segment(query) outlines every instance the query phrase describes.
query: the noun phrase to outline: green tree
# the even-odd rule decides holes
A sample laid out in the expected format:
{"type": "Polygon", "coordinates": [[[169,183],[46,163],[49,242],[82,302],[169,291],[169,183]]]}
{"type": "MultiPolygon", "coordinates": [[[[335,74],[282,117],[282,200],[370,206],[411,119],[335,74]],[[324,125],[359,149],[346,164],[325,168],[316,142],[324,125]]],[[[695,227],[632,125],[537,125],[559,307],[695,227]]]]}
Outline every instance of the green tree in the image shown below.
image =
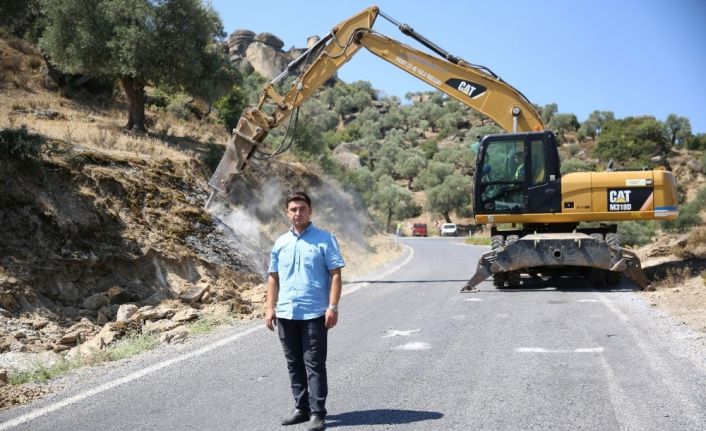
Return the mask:
{"type": "Polygon", "coordinates": [[[554,114],[548,124],[549,129],[557,131],[561,141],[563,141],[566,132],[575,131],[580,127],[580,125],[575,115],[570,113],[554,114]]]}
{"type": "Polygon", "coordinates": [[[599,131],[604,127],[606,123],[615,119],[613,111],[602,111],[594,110],[582,124],[579,129],[579,133],[585,136],[595,139],[599,131]]]}
{"type": "Polygon", "coordinates": [[[216,40],[224,36],[222,24],[214,9],[199,0],[98,0],[92,3],[81,0],[41,0],[46,18],[46,29],[40,40],[41,48],[50,55],[52,62],[65,72],[86,74],[94,76],[115,78],[119,81],[128,99],[128,120],[125,128],[138,131],[145,131],[144,88],[149,81],[159,85],[183,87],[190,92],[208,70],[209,55],[208,48],[216,40]]]}
{"type": "MultiPolygon", "coordinates": [[[[208,106],[208,110],[204,117],[210,114],[215,101],[224,96],[225,93],[237,86],[242,88],[242,78],[240,74],[217,44],[211,43],[206,49],[203,59],[203,71],[200,78],[191,85],[191,93],[195,96],[201,98],[208,106]]],[[[243,101],[246,102],[245,95],[241,90],[243,101]]]]}
{"type": "Polygon", "coordinates": [[[403,188],[396,185],[391,177],[387,176],[383,176],[379,179],[378,184],[372,197],[372,206],[381,213],[385,220],[385,229],[388,233],[390,229],[390,224],[393,217],[400,219],[418,216],[421,212],[421,208],[414,202],[411,192],[403,188]]]}
{"type": "Polygon", "coordinates": [[[454,174],[446,177],[442,183],[436,186],[426,190],[427,205],[427,209],[432,212],[442,214],[447,223],[452,223],[450,216],[451,212],[462,213],[467,213],[471,204],[471,189],[472,185],[471,180],[468,176],[454,174]]]}
{"type": "Polygon", "coordinates": [[[674,114],[669,114],[665,122],[666,127],[669,140],[672,146],[686,142],[692,135],[691,127],[689,119],[686,117],[681,117],[674,114]]]}
{"type": "Polygon", "coordinates": [[[402,178],[408,179],[408,189],[412,190],[413,181],[426,166],[426,158],[422,155],[416,152],[402,154],[406,154],[399,159],[395,166],[396,173],[402,178]]]}
{"type": "Polygon", "coordinates": [[[701,134],[693,135],[686,140],[686,147],[691,150],[706,150],[706,132],[701,134]]]}
{"type": "Polygon", "coordinates": [[[558,111],[558,105],[555,103],[550,103],[539,109],[540,114],[542,121],[545,125],[548,125],[552,118],[558,111]]]}
{"type": "Polygon", "coordinates": [[[7,28],[12,33],[18,37],[23,37],[27,36],[34,41],[39,36],[40,28],[41,9],[40,0],[3,0],[0,4],[0,26],[7,28]]]}
{"type": "Polygon", "coordinates": [[[442,183],[447,176],[453,174],[454,170],[454,166],[449,163],[445,163],[433,160],[428,163],[426,168],[414,179],[413,186],[418,189],[430,189],[442,183]]]}
{"type": "Polygon", "coordinates": [[[242,112],[247,105],[247,96],[238,85],[234,86],[215,102],[214,106],[218,114],[220,121],[226,128],[229,132],[236,127],[238,119],[240,118],[242,112]]]}
{"type": "Polygon", "coordinates": [[[597,140],[595,154],[605,161],[611,159],[625,167],[639,169],[649,164],[653,155],[665,156],[669,148],[669,142],[663,126],[660,122],[651,117],[628,117],[624,119],[612,121],[606,124],[597,140]]]}

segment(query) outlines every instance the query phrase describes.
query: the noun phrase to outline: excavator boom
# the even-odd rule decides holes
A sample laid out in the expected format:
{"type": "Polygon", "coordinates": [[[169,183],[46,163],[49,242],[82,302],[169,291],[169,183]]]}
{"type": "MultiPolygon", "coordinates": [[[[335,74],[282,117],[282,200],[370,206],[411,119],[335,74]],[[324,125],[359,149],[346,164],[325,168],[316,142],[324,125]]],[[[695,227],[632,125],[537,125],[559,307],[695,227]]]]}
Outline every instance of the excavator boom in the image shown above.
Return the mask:
{"type": "Polygon", "coordinates": [[[244,111],[227,147],[226,152],[209,184],[216,191],[225,193],[234,175],[242,171],[270,130],[280,125],[303,103],[363,47],[384,60],[417,78],[422,80],[464,104],[491,118],[506,131],[536,131],[544,129],[541,119],[531,103],[517,90],[487,70],[450,55],[404,24],[400,24],[383,14],[379,14],[394,22],[402,31],[445,57],[435,57],[377,33],[371,30],[380,10],[372,6],[333,27],[330,33],[318,43],[289,65],[283,73],[265,86],[262,96],[257,106],[244,111]],[[313,61],[295,80],[286,94],[280,95],[274,85],[301,64],[313,56],[313,61]],[[271,114],[265,113],[264,107],[269,104],[274,108],[271,114]]]}

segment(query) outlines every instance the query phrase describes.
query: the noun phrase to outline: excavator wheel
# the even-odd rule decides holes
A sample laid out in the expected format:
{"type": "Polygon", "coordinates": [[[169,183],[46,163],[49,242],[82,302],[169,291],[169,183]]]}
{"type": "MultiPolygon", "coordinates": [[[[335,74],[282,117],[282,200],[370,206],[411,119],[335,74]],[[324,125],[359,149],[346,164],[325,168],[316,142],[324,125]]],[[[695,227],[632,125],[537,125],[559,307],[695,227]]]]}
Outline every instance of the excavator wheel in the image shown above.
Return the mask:
{"type": "MultiPolygon", "coordinates": [[[[506,280],[507,282],[507,277],[505,273],[500,273],[498,274],[493,274],[493,283],[494,287],[499,288],[503,288],[505,285],[506,280]]],[[[495,235],[491,237],[491,250],[495,251],[504,246],[504,239],[502,235],[495,235]]]]}
{"type": "MultiPolygon", "coordinates": [[[[517,270],[511,271],[506,273],[507,282],[509,287],[514,288],[519,287],[521,283],[521,272],[517,270]]],[[[519,235],[508,235],[505,241],[505,246],[509,246],[519,240],[519,235]]]]}

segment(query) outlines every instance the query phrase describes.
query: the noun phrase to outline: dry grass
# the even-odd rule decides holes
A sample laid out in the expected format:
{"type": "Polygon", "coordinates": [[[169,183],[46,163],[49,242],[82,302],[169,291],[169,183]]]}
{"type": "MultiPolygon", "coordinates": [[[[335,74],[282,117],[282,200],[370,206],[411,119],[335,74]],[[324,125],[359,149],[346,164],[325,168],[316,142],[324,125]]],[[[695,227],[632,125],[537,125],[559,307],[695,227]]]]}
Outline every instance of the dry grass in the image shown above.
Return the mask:
{"type": "Polygon", "coordinates": [[[364,250],[358,245],[338,238],[341,249],[346,265],[343,271],[343,278],[346,283],[362,275],[381,267],[395,258],[402,252],[402,248],[393,238],[383,235],[378,235],[368,239],[368,249],[364,250]]]}
{"type": "Polygon", "coordinates": [[[194,157],[197,153],[199,147],[204,146],[208,139],[225,140],[224,134],[215,125],[187,123],[180,124],[167,114],[162,113],[157,116],[157,127],[147,134],[126,133],[122,128],[126,115],[123,110],[116,108],[101,110],[87,107],[47,92],[28,93],[20,90],[11,90],[0,94],[0,127],[14,128],[24,124],[32,132],[82,147],[110,152],[128,153],[149,158],[168,158],[176,160],[182,160],[194,157]],[[40,118],[33,113],[38,110],[48,110],[58,112],[59,118],[55,120],[40,118]]]}
{"type": "Polygon", "coordinates": [[[653,287],[657,289],[664,289],[680,287],[684,284],[684,281],[693,277],[693,271],[691,267],[687,266],[680,268],[672,268],[668,269],[666,275],[662,278],[657,280],[653,283],[653,287]]]}
{"type": "Polygon", "coordinates": [[[693,257],[705,259],[706,257],[706,226],[700,226],[691,230],[687,238],[686,245],[683,247],[674,247],[672,251],[674,255],[680,258],[686,258],[693,257]]]}
{"type": "Polygon", "coordinates": [[[146,111],[149,132],[145,134],[127,133],[122,129],[127,119],[127,110],[120,102],[110,101],[97,102],[95,98],[86,100],[68,99],[43,87],[40,69],[44,62],[34,46],[5,33],[0,35],[0,89],[0,127],[16,128],[25,125],[30,132],[43,135],[50,139],[63,141],[71,145],[112,153],[124,154],[147,158],[164,158],[183,160],[195,157],[204,152],[208,142],[226,142],[227,134],[223,127],[212,123],[181,120],[164,111],[146,111]],[[37,114],[39,110],[59,113],[54,119],[45,118],[37,114]]]}

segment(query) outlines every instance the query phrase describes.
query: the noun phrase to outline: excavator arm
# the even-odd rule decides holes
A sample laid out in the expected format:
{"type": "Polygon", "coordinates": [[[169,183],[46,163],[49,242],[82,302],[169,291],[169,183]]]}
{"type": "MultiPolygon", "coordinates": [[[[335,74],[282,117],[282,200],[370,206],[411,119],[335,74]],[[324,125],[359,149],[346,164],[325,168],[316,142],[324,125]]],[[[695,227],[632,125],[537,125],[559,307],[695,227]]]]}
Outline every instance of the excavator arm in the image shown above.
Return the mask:
{"type": "Polygon", "coordinates": [[[473,65],[449,54],[404,24],[398,23],[372,6],[333,27],[330,33],[289,65],[285,71],[266,86],[257,106],[245,109],[232,135],[225,153],[208,185],[216,191],[226,193],[232,177],[242,171],[270,130],[282,124],[303,103],[363,47],[377,56],[492,119],[506,131],[536,131],[544,128],[538,113],[521,93],[487,69],[473,65]],[[403,33],[413,38],[434,51],[442,57],[436,57],[374,32],[372,28],[378,14],[398,26],[403,33]],[[275,88],[276,83],[313,57],[313,61],[295,80],[286,94],[282,95],[275,88]]]}

